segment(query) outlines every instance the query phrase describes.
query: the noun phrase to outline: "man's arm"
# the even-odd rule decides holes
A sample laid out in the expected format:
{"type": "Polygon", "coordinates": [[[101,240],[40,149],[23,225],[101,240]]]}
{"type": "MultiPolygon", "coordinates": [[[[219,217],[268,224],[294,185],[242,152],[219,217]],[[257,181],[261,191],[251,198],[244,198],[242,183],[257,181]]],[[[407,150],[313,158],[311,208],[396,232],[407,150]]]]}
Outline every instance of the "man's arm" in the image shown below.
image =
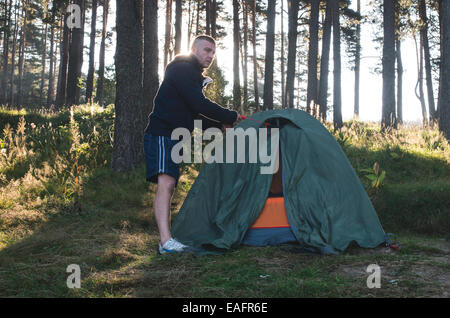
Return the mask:
{"type": "Polygon", "coordinates": [[[238,118],[237,112],[224,108],[208,99],[203,94],[201,85],[195,82],[196,74],[191,64],[182,62],[175,66],[170,77],[171,82],[176,88],[178,92],[186,102],[189,108],[195,113],[204,115],[204,116],[222,123],[232,125],[238,118]]]}
{"type": "Polygon", "coordinates": [[[214,127],[217,128],[221,129],[222,128],[222,124],[218,121],[213,120],[208,118],[201,114],[200,114],[195,118],[198,120],[202,120],[202,128],[203,130],[214,127]]]}

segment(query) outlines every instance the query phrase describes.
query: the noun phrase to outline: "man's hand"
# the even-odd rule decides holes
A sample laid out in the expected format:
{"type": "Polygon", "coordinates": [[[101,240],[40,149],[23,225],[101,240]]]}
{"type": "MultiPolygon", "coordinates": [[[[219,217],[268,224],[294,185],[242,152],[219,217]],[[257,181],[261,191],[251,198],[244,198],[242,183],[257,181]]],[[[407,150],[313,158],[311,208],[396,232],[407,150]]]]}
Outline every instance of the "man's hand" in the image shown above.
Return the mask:
{"type": "Polygon", "coordinates": [[[222,124],[222,131],[224,131],[228,128],[231,128],[235,126],[244,119],[241,115],[238,114],[236,121],[231,125],[227,124],[222,124]]]}
{"type": "Polygon", "coordinates": [[[233,126],[237,125],[237,124],[243,120],[244,120],[244,117],[239,114],[238,115],[236,120],[233,124],[233,126]]]}

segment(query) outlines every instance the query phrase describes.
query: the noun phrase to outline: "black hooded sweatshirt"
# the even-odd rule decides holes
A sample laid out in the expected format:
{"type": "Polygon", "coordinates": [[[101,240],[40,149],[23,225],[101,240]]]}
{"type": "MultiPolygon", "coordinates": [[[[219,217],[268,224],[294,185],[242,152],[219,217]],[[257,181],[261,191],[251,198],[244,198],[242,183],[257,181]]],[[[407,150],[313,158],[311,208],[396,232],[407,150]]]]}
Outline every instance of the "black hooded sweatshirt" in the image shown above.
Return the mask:
{"type": "Polygon", "coordinates": [[[205,129],[212,127],[216,127],[220,128],[222,124],[232,125],[237,119],[237,112],[224,108],[208,99],[204,95],[202,90],[207,83],[212,80],[207,77],[203,76],[203,69],[195,56],[191,55],[178,55],[167,65],[163,82],[160,86],[154,101],[154,110],[149,116],[149,122],[145,131],[155,135],[171,137],[172,130],[182,127],[187,128],[191,133],[194,128],[194,120],[198,119],[202,121],[202,128],[205,129]]]}

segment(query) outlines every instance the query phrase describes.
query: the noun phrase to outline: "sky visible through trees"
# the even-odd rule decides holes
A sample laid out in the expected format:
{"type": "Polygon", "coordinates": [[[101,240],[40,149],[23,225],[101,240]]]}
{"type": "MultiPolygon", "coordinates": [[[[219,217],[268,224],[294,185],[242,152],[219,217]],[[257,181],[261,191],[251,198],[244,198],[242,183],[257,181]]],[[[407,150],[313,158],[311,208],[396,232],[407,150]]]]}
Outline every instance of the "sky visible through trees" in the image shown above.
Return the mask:
{"type": "MultiPolygon", "coordinates": [[[[381,72],[382,42],[374,40],[383,38],[381,10],[376,18],[373,12],[381,0],[361,0],[361,13],[364,19],[361,25],[360,93],[359,119],[365,121],[380,121],[382,113],[382,76],[381,72]]],[[[403,71],[403,121],[421,123],[423,119],[420,100],[416,95],[418,81],[417,44],[420,38],[417,30],[416,40],[409,34],[402,37],[401,44],[403,71]]],[[[229,96],[233,95],[233,0],[223,1],[224,9],[218,13],[218,22],[226,36],[218,40],[217,59],[218,65],[223,71],[226,82],[225,94],[229,96]]],[[[309,9],[301,1],[297,43],[297,54],[302,61],[302,66],[297,59],[296,72],[303,73],[301,82],[295,81],[295,106],[306,107],[308,37],[308,25],[309,9]]],[[[281,2],[283,1],[284,12],[283,16],[284,32],[284,62],[286,67],[288,47],[288,0],[277,0],[276,5],[274,71],[274,107],[281,107],[281,66],[280,55],[281,33],[281,2]]],[[[342,82],[342,116],[344,121],[352,118],[354,111],[354,86],[355,80],[354,64],[346,53],[347,45],[341,34],[342,82]]],[[[110,0],[109,5],[108,32],[112,35],[107,40],[105,64],[111,76],[114,75],[114,58],[116,47],[116,1],[110,0]]],[[[264,66],[266,23],[266,17],[259,12],[257,19],[259,23],[257,37],[260,100],[262,101],[264,78],[264,66]]],[[[159,74],[160,82],[164,74],[164,53],[166,0],[159,0],[158,4],[159,74]]],[[[84,45],[82,71],[84,77],[88,72],[91,9],[89,5],[86,14],[86,22],[84,32],[84,45]]],[[[183,5],[181,52],[185,54],[188,50],[188,1],[182,1],[183,5]]],[[[329,61],[328,90],[328,108],[333,106],[333,48],[331,43],[329,61]]],[[[95,70],[99,65],[99,51],[101,26],[103,7],[99,5],[97,12],[97,30],[95,56],[95,70]]],[[[252,82],[252,49],[250,43],[247,47],[249,69],[247,77],[252,82]]],[[[438,101],[438,74],[434,71],[433,76],[434,98],[436,106],[438,101]]],[[[320,30],[319,35],[319,59],[321,56],[322,26],[324,17],[323,7],[319,17],[320,30]]],[[[411,2],[410,10],[413,14],[412,20],[418,21],[417,0],[411,2]]],[[[434,21],[437,21],[437,11],[431,8],[427,0],[427,14],[429,18],[434,14],[434,21]]],[[[431,60],[439,59],[439,53],[436,44],[431,53],[431,60]]],[[[349,9],[357,11],[357,0],[351,1],[349,9]]],[[[39,18],[32,21],[42,30],[44,25],[39,18]]],[[[257,1],[264,11],[268,1],[257,1]]],[[[423,100],[428,102],[427,89],[423,89],[423,100]]],[[[249,82],[248,87],[249,94],[253,94],[253,83],[249,82]]],[[[174,22],[172,20],[172,38],[175,33],[174,22]]],[[[175,20],[175,2],[173,2],[173,16],[175,20]]],[[[195,10],[196,1],[192,1],[192,10],[195,10]]],[[[244,78],[241,64],[240,79],[244,78]]],[[[59,53],[55,57],[59,64],[59,53]]],[[[327,119],[332,121],[332,113],[327,119]]],[[[241,20],[241,32],[243,27],[243,21],[241,20]]],[[[431,29],[427,32],[431,38],[431,29]]],[[[252,23],[248,23],[249,31],[252,23]]],[[[435,29],[434,38],[437,34],[435,29]]]]}
{"type": "MultiPolygon", "coordinates": [[[[378,44],[373,41],[376,32],[380,32],[380,26],[363,23],[361,27],[361,63],[360,86],[360,120],[367,121],[380,121],[382,108],[382,75],[373,73],[376,67],[380,68],[381,62],[381,48],[376,48],[378,44]]],[[[404,68],[403,81],[403,103],[404,111],[403,118],[405,123],[409,122],[422,123],[422,118],[420,102],[415,95],[414,91],[417,80],[417,70],[414,40],[407,36],[402,42],[402,55],[404,68]]],[[[228,84],[225,90],[227,94],[232,95],[233,61],[233,23],[224,24],[227,35],[220,43],[222,47],[217,50],[217,58],[219,67],[223,70],[228,84]]],[[[354,79],[354,73],[350,68],[348,58],[344,53],[345,47],[341,44],[341,50],[343,59],[342,70],[342,112],[343,120],[348,120],[353,117],[354,79]]],[[[159,36],[160,60],[163,61],[164,33],[164,27],[165,20],[163,2],[159,3],[159,36]]],[[[114,35],[111,47],[107,48],[106,65],[114,64],[115,39],[114,35]]],[[[330,69],[328,90],[330,95],[333,85],[333,52],[331,46],[330,55],[330,69]]],[[[370,0],[361,0],[361,15],[369,14],[369,6],[370,0]]],[[[279,34],[281,29],[280,14],[280,5],[277,4],[277,19],[274,33],[279,34]]],[[[182,36],[182,52],[187,53],[187,35],[185,31],[182,36]]],[[[264,53],[264,38],[260,34],[258,50],[262,56],[264,53]]],[[[111,1],[110,21],[115,21],[115,1],[111,1]]],[[[287,32],[288,18],[285,12],[284,17],[284,31],[287,42],[287,32]]],[[[228,1],[226,12],[232,13],[232,1],[228,1]]],[[[163,76],[163,65],[161,61],[159,74],[161,81],[163,76]]],[[[279,69],[279,60],[275,57],[275,69],[279,69]]],[[[350,8],[356,10],[356,1],[352,1],[350,8]]],[[[279,73],[275,72],[274,79],[281,81],[279,73]]],[[[87,63],[83,63],[83,72],[87,73],[87,63]]],[[[275,88],[274,95],[281,95],[279,89],[275,88]]],[[[88,32],[85,36],[85,42],[90,41],[88,32]]],[[[306,81],[300,84],[306,89],[306,81]]],[[[187,19],[183,19],[183,24],[187,24],[187,19]]],[[[304,48],[307,49],[307,43],[304,43],[304,48]]],[[[97,14],[101,15],[101,8],[97,14]]],[[[287,49],[285,45],[286,55],[287,59],[287,49]]],[[[112,28],[112,22],[108,28],[112,28]]],[[[434,98],[437,102],[437,94],[434,98]]],[[[435,82],[436,88],[439,83],[435,82]]],[[[88,54],[87,49],[84,56],[88,54]]],[[[186,26],[182,30],[187,30],[186,26]]],[[[319,45],[319,55],[321,46],[319,45]]],[[[287,4],[285,8],[287,13],[287,4]]]]}

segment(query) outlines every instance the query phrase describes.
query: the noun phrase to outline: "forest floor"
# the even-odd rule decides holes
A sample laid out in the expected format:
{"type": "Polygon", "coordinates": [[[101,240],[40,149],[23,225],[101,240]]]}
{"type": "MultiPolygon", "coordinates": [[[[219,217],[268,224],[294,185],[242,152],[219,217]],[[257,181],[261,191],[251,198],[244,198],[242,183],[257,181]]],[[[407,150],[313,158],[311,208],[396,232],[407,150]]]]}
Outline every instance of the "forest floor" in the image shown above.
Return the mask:
{"type": "MultiPolygon", "coordinates": [[[[5,159],[0,164],[0,297],[248,297],[252,298],[273,297],[378,297],[385,298],[408,297],[429,297],[450,298],[450,278],[449,191],[450,187],[449,148],[435,132],[412,132],[422,136],[423,150],[415,150],[400,142],[392,142],[392,136],[385,142],[394,146],[361,146],[359,127],[351,127],[336,137],[358,173],[372,200],[385,230],[394,233],[400,249],[396,251],[383,246],[368,250],[352,245],[340,255],[330,256],[304,253],[294,246],[262,247],[241,246],[221,255],[196,256],[191,254],[159,255],[157,251],[159,237],[152,209],[155,185],[146,183],[144,165],[127,174],[113,174],[104,163],[99,149],[84,149],[82,140],[74,149],[76,138],[71,139],[72,147],[57,150],[67,155],[44,157],[22,139],[26,154],[20,155],[21,138],[11,141],[4,133],[1,142],[5,159]],[[67,269],[70,264],[78,264],[81,271],[81,288],[68,288],[67,281],[70,274],[67,269]],[[383,168],[387,177],[377,186],[371,183],[373,178],[360,174],[361,168],[371,168],[374,162],[378,162],[381,168],[372,170],[374,175],[379,178],[383,168]],[[369,288],[371,263],[379,266],[381,277],[379,288],[369,288]],[[94,151],[96,155],[97,166],[82,168],[94,159],[90,156],[94,151]]],[[[172,202],[173,220],[198,173],[197,166],[183,166],[183,173],[172,202]]],[[[59,129],[61,139],[69,133],[76,136],[76,131],[59,129]]],[[[41,141],[31,138],[35,144],[41,141]]],[[[401,131],[409,139],[407,132],[401,131]]]]}

